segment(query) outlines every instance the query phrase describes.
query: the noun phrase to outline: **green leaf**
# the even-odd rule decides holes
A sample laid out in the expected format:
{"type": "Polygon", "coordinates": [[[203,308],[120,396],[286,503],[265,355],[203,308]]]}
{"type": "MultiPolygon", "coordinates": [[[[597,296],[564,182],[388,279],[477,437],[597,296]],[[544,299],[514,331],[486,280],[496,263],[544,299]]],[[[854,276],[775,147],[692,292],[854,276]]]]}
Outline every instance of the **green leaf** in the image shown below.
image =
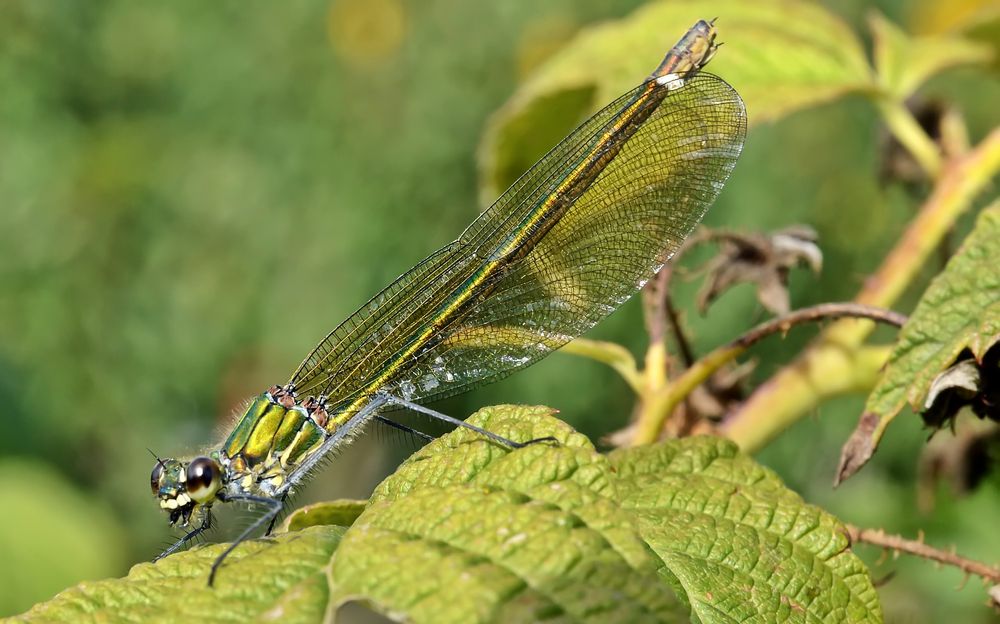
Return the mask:
{"type": "Polygon", "coordinates": [[[477,412],[469,421],[516,440],[555,435],[560,446],[537,444],[510,453],[466,431],[455,432],[418,452],[376,490],[369,507],[346,535],[332,566],[336,600],[361,599],[383,614],[414,622],[536,621],[686,621],[881,622],[880,606],[864,565],[851,553],[845,529],[836,519],[787,490],[774,474],[739,454],[734,444],[715,438],[695,438],[603,455],[543,409],[502,406],[477,412]]]}
{"type": "Polygon", "coordinates": [[[906,100],[929,78],[947,68],[963,64],[988,62],[992,58],[993,52],[989,45],[969,41],[954,35],[930,35],[912,38],[879,13],[873,12],[869,20],[874,37],[874,58],[879,82],[887,93],[899,100],[906,100]]]}
{"type": "Polygon", "coordinates": [[[784,487],[776,475],[739,453],[735,444],[718,438],[702,437],[611,453],[610,460],[616,468],[620,505],[635,514],[643,538],[665,563],[664,573],[678,582],[691,606],[692,621],[703,622],[882,622],[881,608],[864,564],[852,553],[844,526],[833,516],[814,506],[805,504],[799,496],[784,487]]]}
{"type": "Polygon", "coordinates": [[[458,429],[419,450],[377,488],[362,512],[355,501],[316,505],[291,515],[289,527],[323,521],[353,523],[350,527],[319,525],[240,545],[219,571],[214,589],[206,587],[208,569],[225,545],[201,548],[135,567],[126,579],[81,584],[22,616],[25,621],[65,620],[136,621],[245,621],[252,618],[314,621],[331,616],[346,602],[358,601],[395,620],[421,623],[509,621],[584,622],[697,622],[780,621],[881,622],[879,604],[864,566],[850,551],[843,525],[827,513],[805,503],[770,472],[739,453],[733,443],[715,438],[695,438],[601,455],[586,438],[541,407],[497,406],[474,413],[469,422],[516,441],[553,437],[512,451],[466,429],[458,429]]]}
{"type": "Polygon", "coordinates": [[[197,548],[165,558],[155,564],[143,563],[135,565],[126,578],[82,583],[63,592],[47,603],[40,604],[15,620],[26,622],[141,622],[154,621],[193,622],[245,622],[255,618],[279,620],[283,622],[315,622],[322,619],[328,599],[328,587],[325,569],[345,529],[329,526],[312,528],[276,537],[247,542],[234,551],[217,574],[214,587],[207,586],[208,573],[213,561],[228,545],[222,544],[197,548]]]}
{"type": "Polygon", "coordinates": [[[376,489],[369,507],[348,533],[332,565],[332,578],[342,599],[364,597],[376,610],[418,622],[530,621],[682,621],[684,610],[670,589],[657,575],[658,562],[639,539],[633,518],[615,503],[612,466],[585,438],[551,416],[549,408],[500,406],[479,411],[468,421],[514,440],[524,441],[552,435],[559,445],[539,443],[511,452],[467,430],[459,430],[432,443],[411,457],[399,470],[376,489]]]}
{"type": "Polygon", "coordinates": [[[745,100],[751,124],[763,123],[851,92],[873,88],[872,73],[857,37],[839,18],[814,3],[789,0],[772,0],[748,3],[740,0],[703,1],[680,3],[650,3],[621,20],[603,23],[583,30],[569,44],[535,71],[491,120],[479,150],[483,198],[492,199],[584,118],[646,77],[675,42],[696,20],[720,16],[716,25],[723,45],[707,69],[730,82],[745,100]]]}
{"type": "Polygon", "coordinates": [[[312,526],[330,525],[348,527],[361,515],[368,502],[363,500],[341,499],[337,500],[311,504],[297,509],[288,515],[280,527],[279,532],[297,531],[312,526]]]}
{"type": "Polygon", "coordinates": [[[1000,338],[1000,236],[1000,202],[995,202],[982,212],[973,230],[942,272],[932,282],[901,332],[885,370],[869,397],[859,424],[843,448],[837,480],[842,481],[859,470],[872,456],[888,425],[908,403],[914,411],[921,409],[936,377],[952,365],[963,351],[968,349],[977,362],[981,362],[986,353],[1000,338]]]}

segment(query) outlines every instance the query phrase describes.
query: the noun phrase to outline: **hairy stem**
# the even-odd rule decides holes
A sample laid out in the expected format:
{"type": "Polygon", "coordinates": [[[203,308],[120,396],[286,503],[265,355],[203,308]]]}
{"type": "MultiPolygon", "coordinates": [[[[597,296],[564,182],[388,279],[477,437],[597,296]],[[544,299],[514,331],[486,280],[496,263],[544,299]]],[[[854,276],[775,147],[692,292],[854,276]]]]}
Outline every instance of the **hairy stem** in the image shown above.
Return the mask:
{"type": "Polygon", "coordinates": [[[961,556],[955,553],[935,548],[924,543],[922,539],[914,540],[907,539],[897,535],[888,534],[880,529],[866,529],[847,524],[846,526],[849,538],[853,544],[864,543],[908,554],[958,568],[967,574],[975,575],[994,584],[1000,583],[1000,567],[988,565],[984,563],[961,556]]]}

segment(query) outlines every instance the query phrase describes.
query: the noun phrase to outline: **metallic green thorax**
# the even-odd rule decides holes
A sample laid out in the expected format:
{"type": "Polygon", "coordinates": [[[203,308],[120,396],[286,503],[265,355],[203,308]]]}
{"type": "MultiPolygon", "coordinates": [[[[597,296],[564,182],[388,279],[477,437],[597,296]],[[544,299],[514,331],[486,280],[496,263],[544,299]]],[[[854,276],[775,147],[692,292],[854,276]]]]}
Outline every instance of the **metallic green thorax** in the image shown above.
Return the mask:
{"type": "Polygon", "coordinates": [[[228,463],[229,479],[239,482],[244,491],[262,490],[273,491],[283,484],[289,471],[318,449],[324,438],[324,430],[317,421],[317,415],[306,407],[284,399],[280,392],[266,392],[258,396],[245,411],[222,446],[222,452],[228,463]]]}

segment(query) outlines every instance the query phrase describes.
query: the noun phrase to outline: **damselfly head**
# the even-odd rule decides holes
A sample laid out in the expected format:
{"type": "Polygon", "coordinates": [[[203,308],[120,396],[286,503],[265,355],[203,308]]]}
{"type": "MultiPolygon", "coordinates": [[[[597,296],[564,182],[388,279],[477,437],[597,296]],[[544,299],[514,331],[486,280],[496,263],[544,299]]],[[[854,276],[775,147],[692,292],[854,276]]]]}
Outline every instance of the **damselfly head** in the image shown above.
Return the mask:
{"type": "Polygon", "coordinates": [[[157,460],[150,477],[151,490],[159,499],[161,509],[168,512],[171,526],[180,520],[182,526],[187,524],[196,506],[210,504],[216,497],[223,484],[223,469],[213,458],[201,456],[187,462],[171,459],[157,460]]]}

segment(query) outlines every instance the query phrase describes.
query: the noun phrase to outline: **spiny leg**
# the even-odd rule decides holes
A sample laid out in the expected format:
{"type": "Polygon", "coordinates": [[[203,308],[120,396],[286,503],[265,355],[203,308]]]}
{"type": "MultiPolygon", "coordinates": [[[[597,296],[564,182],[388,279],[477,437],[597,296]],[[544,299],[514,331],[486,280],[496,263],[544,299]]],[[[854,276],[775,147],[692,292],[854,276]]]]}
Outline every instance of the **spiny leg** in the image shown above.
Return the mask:
{"type": "MultiPolygon", "coordinates": [[[[275,514],[270,523],[267,529],[264,534],[266,536],[270,535],[278,518],[278,514],[275,514]]],[[[283,506],[286,501],[288,496],[287,490],[280,498],[280,502],[283,506]]]]}
{"type": "Polygon", "coordinates": [[[380,422],[400,431],[418,436],[426,441],[434,441],[435,437],[415,429],[394,421],[381,415],[376,415],[375,419],[380,422]]]}
{"type": "Polygon", "coordinates": [[[495,442],[513,449],[518,449],[533,444],[544,442],[559,442],[552,436],[547,436],[530,440],[522,443],[511,440],[482,428],[426,407],[395,396],[386,394],[387,403],[394,404],[448,423],[474,431],[495,442]]]}
{"type": "Polygon", "coordinates": [[[240,544],[248,539],[256,530],[276,517],[283,507],[283,500],[247,495],[228,495],[219,499],[225,502],[240,502],[265,505],[269,507],[265,513],[242,532],[216,559],[212,565],[207,585],[212,586],[217,571],[227,556],[240,544]]]}
{"type": "Polygon", "coordinates": [[[204,518],[200,526],[190,531],[168,548],[153,559],[153,563],[177,551],[188,542],[201,534],[210,528],[212,520],[211,509],[206,508],[204,518]]]}

